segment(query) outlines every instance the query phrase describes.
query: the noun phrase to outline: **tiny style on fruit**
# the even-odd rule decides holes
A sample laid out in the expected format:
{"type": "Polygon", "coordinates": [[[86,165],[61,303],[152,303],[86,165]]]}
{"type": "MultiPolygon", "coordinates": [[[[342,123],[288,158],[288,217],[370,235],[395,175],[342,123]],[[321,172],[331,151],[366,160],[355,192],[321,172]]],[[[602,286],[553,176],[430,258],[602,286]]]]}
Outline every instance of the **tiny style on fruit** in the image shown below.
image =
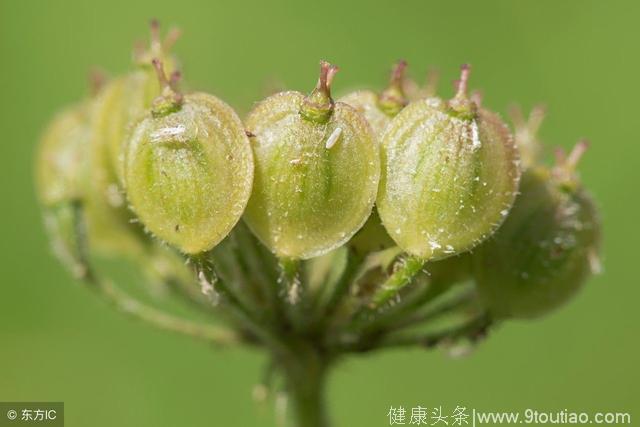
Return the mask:
{"type": "Polygon", "coordinates": [[[334,100],[330,89],[338,68],[322,60],[317,85],[308,95],[294,91],[279,92],[257,103],[243,121],[227,103],[205,92],[181,92],[178,60],[169,52],[178,32],[161,41],[158,24],[153,22],[150,49],[137,53],[133,69],[103,85],[94,95],[58,114],[44,132],[36,159],[37,191],[54,252],[67,268],[100,296],[129,315],[162,328],[222,346],[242,344],[264,348],[271,359],[259,396],[285,391],[291,420],[300,427],[327,427],[330,423],[323,396],[329,369],[348,355],[399,347],[454,348],[476,344],[503,321],[541,316],[565,304],[599,267],[601,228],[598,209],[577,175],[577,164],[587,145],[580,142],[571,153],[557,152],[555,166],[546,166],[537,131],[544,113],[536,107],[527,121],[518,109],[512,109],[516,132],[466,90],[471,68],[463,66],[453,99],[438,98],[432,74],[424,88],[406,79],[406,61],[396,63],[386,89],[354,91],[334,100]],[[141,273],[149,298],[140,300],[116,285],[94,261],[106,258],[130,262],[141,273]],[[190,310],[215,316],[213,321],[158,309],[160,298],[179,298],[190,310]]]}

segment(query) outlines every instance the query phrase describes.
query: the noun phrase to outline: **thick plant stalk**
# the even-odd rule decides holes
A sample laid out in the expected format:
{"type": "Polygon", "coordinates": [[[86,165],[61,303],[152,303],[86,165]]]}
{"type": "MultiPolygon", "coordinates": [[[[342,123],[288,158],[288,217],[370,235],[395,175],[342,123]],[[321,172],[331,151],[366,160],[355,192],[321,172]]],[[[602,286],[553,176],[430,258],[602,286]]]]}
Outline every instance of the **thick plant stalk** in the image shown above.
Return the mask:
{"type": "Polygon", "coordinates": [[[319,352],[305,344],[294,347],[291,357],[283,359],[282,370],[285,378],[291,416],[294,427],[330,427],[325,401],[326,383],[330,362],[323,358],[319,352]]]}
{"type": "Polygon", "coordinates": [[[410,284],[414,276],[421,270],[425,263],[425,261],[416,257],[407,257],[399,268],[388,278],[374,295],[371,304],[373,308],[379,307],[386,303],[396,296],[401,289],[410,284]]]}

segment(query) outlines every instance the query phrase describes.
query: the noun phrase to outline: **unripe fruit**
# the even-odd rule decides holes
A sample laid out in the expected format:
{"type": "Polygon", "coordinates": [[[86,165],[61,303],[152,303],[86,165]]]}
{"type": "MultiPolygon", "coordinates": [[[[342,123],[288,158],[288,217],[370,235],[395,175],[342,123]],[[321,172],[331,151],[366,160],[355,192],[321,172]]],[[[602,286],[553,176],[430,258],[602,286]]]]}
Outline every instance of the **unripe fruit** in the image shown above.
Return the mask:
{"type": "Polygon", "coordinates": [[[339,101],[351,106],[363,115],[371,126],[376,137],[379,138],[387,125],[400,111],[407,103],[403,88],[404,84],[404,75],[407,63],[404,61],[399,61],[393,69],[388,87],[380,94],[370,90],[359,90],[346,95],[340,98],[339,101]]]}
{"type": "Polygon", "coordinates": [[[600,222],[597,210],[591,198],[579,184],[573,172],[578,157],[584,149],[584,145],[578,145],[570,157],[551,171],[541,167],[530,168],[524,173],[521,185],[521,192],[508,218],[494,236],[478,248],[473,256],[475,276],[480,294],[493,316],[505,318],[530,318],[542,315],[565,303],[576,293],[589,275],[598,269],[598,252],[600,244],[600,222]]]}
{"type": "Polygon", "coordinates": [[[37,155],[36,178],[40,202],[45,206],[51,206],[61,202],[66,202],[80,199],[82,194],[82,184],[86,167],[87,156],[90,139],[89,112],[91,107],[86,103],[82,103],[59,114],[53,119],[43,134],[37,155]]]}
{"type": "Polygon", "coordinates": [[[279,257],[305,259],[323,254],[347,241],[363,225],[370,213],[375,199],[379,177],[379,150],[369,124],[355,109],[343,103],[334,103],[330,96],[329,86],[336,69],[323,61],[317,88],[307,97],[298,92],[283,92],[267,98],[255,106],[246,120],[247,128],[252,135],[251,139],[256,165],[254,189],[245,214],[246,222],[263,243],[279,257]]]}
{"type": "Polygon", "coordinates": [[[232,108],[214,96],[203,93],[195,93],[183,96],[177,92],[174,86],[175,81],[167,82],[160,61],[154,61],[163,88],[163,95],[155,100],[151,111],[133,130],[126,157],[126,181],[127,195],[133,209],[147,229],[161,239],[189,254],[195,254],[211,249],[227,235],[239,219],[245,207],[251,191],[253,175],[253,163],[250,145],[241,122],[232,108]]]}
{"type": "Polygon", "coordinates": [[[176,29],[171,30],[165,38],[161,40],[159,25],[155,19],[151,23],[151,41],[148,49],[136,52],[133,70],[124,76],[115,81],[112,90],[116,91],[110,110],[106,112],[108,119],[104,137],[108,151],[110,163],[121,187],[124,187],[124,169],[126,150],[126,146],[130,138],[130,133],[133,127],[151,106],[153,101],[160,95],[162,89],[151,61],[156,57],[162,62],[167,73],[171,74],[175,73],[177,61],[170,53],[171,48],[181,33],[176,29]]]}
{"type": "Polygon", "coordinates": [[[81,249],[75,236],[78,231],[77,214],[83,194],[82,182],[86,173],[87,156],[90,139],[89,117],[90,103],[86,102],[58,114],[52,121],[43,135],[38,149],[36,169],[36,181],[39,199],[43,209],[44,224],[51,240],[54,254],[76,277],[82,277],[86,272],[81,249]]]}
{"type": "Polygon", "coordinates": [[[433,98],[415,101],[403,109],[390,123],[382,138],[382,172],[377,205],[383,224],[397,244],[407,252],[425,260],[435,260],[469,250],[492,234],[507,215],[517,192],[520,173],[517,151],[508,128],[496,114],[477,106],[465,93],[469,69],[465,65],[456,96],[448,102],[433,98]]]}
{"type": "Polygon", "coordinates": [[[148,50],[136,52],[133,71],[108,83],[100,93],[96,101],[92,121],[92,138],[90,154],[90,171],[87,183],[85,210],[88,225],[89,239],[92,249],[103,254],[117,254],[137,257],[143,253],[150,242],[139,225],[134,223],[135,217],[127,206],[123,189],[124,185],[124,156],[127,142],[134,123],[140,119],[156,97],[160,95],[161,88],[151,63],[152,54],[166,59],[172,67],[175,62],[167,53],[179,33],[172,31],[164,41],[160,41],[159,26],[156,20],[151,22],[151,42],[148,50]]]}
{"type": "Polygon", "coordinates": [[[114,166],[109,157],[108,142],[115,135],[110,131],[121,126],[115,124],[122,118],[116,106],[122,97],[125,79],[118,79],[109,83],[101,92],[96,99],[91,121],[91,143],[88,157],[89,165],[88,178],[85,184],[85,192],[84,209],[88,231],[88,240],[93,250],[104,255],[114,254],[132,256],[139,256],[144,250],[146,239],[140,225],[132,223],[134,217],[126,204],[126,200],[115,174],[114,166]]]}

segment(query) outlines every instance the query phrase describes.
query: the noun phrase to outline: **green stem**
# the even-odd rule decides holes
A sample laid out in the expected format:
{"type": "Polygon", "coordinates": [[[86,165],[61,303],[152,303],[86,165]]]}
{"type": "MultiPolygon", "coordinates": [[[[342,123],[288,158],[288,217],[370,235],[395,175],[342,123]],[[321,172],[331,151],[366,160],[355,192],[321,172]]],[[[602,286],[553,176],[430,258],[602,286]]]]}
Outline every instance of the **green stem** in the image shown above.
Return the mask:
{"type": "Polygon", "coordinates": [[[90,285],[91,289],[102,296],[115,307],[134,318],[145,321],[158,328],[205,340],[220,345],[239,343],[240,337],[234,332],[227,329],[205,324],[198,323],[177,317],[142,303],[117,287],[114,283],[99,276],[93,269],[89,259],[86,241],[85,224],[81,203],[74,203],[73,208],[73,220],[72,237],[78,250],[76,261],[83,266],[82,280],[90,285]]]}
{"type": "Polygon", "coordinates": [[[325,402],[325,389],[329,363],[318,351],[304,346],[297,347],[290,357],[282,361],[282,367],[285,378],[291,414],[295,427],[330,427],[325,402]]]}
{"type": "MultiPolygon", "coordinates": [[[[379,325],[384,325],[388,318],[399,312],[405,304],[401,303],[388,306],[383,310],[381,308],[382,305],[387,303],[398,294],[399,291],[411,283],[416,274],[421,270],[425,263],[423,260],[413,257],[408,257],[403,260],[401,265],[395,271],[377,290],[373,295],[368,306],[361,306],[352,316],[350,328],[352,331],[360,333],[374,329],[379,325]]],[[[432,292],[433,285],[429,284],[425,292],[430,295],[432,292]]]]}
{"type": "Polygon", "coordinates": [[[376,308],[388,302],[397,295],[399,291],[407,285],[410,284],[414,276],[421,270],[425,263],[425,261],[416,257],[407,257],[403,262],[403,264],[387,279],[372,297],[371,308],[376,308]]]}
{"type": "Polygon", "coordinates": [[[290,305],[296,305],[302,297],[302,289],[301,288],[302,284],[300,279],[299,268],[300,264],[298,260],[287,258],[279,258],[279,264],[281,273],[279,281],[280,280],[284,297],[290,305]]]}
{"type": "Polygon", "coordinates": [[[305,284],[302,280],[300,272],[300,261],[295,259],[285,258],[279,259],[280,272],[281,272],[279,280],[284,294],[285,306],[285,311],[288,314],[290,323],[294,330],[299,332],[305,329],[308,324],[310,319],[306,316],[308,296],[305,284]]]}
{"type": "Polygon", "coordinates": [[[206,252],[192,258],[196,268],[196,272],[198,279],[203,286],[207,286],[213,288],[223,300],[230,313],[235,319],[241,327],[245,327],[265,344],[277,351],[284,351],[280,339],[273,334],[271,330],[253,317],[253,315],[238,299],[226,283],[216,275],[214,264],[206,252]]]}
{"type": "Polygon", "coordinates": [[[234,332],[225,328],[202,324],[194,322],[174,316],[150,306],[146,305],[135,299],[119,288],[111,281],[100,278],[92,274],[86,276],[87,281],[93,285],[92,288],[118,309],[124,313],[132,317],[146,322],[158,328],[203,340],[219,345],[227,345],[236,344],[241,341],[239,336],[234,332]]]}
{"type": "Polygon", "coordinates": [[[264,310],[266,317],[277,323],[280,321],[279,303],[276,290],[277,275],[274,270],[275,265],[269,265],[270,261],[273,256],[260,248],[260,244],[256,238],[252,236],[250,232],[241,221],[233,230],[231,236],[233,251],[236,259],[244,266],[249,277],[244,279],[254,287],[260,304],[260,308],[264,310]]]}
{"type": "Polygon", "coordinates": [[[454,342],[461,339],[468,339],[472,341],[476,341],[484,336],[491,323],[491,318],[484,313],[467,321],[460,325],[435,333],[424,335],[393,335],[386,337],[374,345],[373,348],[388,348],[414,346],[421,346],[427,348],[433,348],[444,342],[454,342]]]}
{"type": "Polygon", "coordinates": [[[349,293],[350,287],[353,283],[354,279],[359,271],[359,268],[362,262],[362,258],[351,251],[347,253],[347,258],[346,265],[342,274],[332,290],[326,303],[318,308],[317,318],[318,316],[324,324],[327,324],[326,320],[331,318],[339,307],[345,296],[349,293]]]}
{"type": "Polygon", "coordinates": [[[385,310],[374,313],[370,320],[360,323],[360,330],[364,333],[370,333],[385,328],[389,325],[404,318],[408,315],[412,314],[415,310],[428,304],[438,298],[442,293],[448,289],[448,285],[434,280],[428,282],[424,288],[416,289],[415,295],[408,296],[405,300],[400,303],[390,307],[385,310]]]}
{"type": "Polygon", "coordinates": [[[401,318],[396,322],[388,326],[387,330],[396,330],[414,326],[431,321],[466,307],[475,300],[476,296],[475,291],[467,291],[469,292],[464,292],[456,297],[438,306],[432,308],[426,312],[418,313],[412,316],[401,318]]]}

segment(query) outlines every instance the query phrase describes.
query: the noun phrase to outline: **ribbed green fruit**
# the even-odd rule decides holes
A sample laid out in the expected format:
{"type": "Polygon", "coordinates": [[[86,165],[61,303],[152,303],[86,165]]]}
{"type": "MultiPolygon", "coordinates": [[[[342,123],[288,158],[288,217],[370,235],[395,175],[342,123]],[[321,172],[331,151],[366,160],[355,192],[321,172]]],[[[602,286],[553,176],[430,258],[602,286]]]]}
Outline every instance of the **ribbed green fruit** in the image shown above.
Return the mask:
{"type": "Polygon", "coordinates": [[[492,234],[507,216],[517,192],[520,173],[517,150],[508,128],[496,114],[479,107],[466,96],[467,67],[465,68],[458,93],[449,103],[436,98],[414,101],[402,110],[390,123],[382,137],[382,171],[377,207],[384,226],[399,246],[409,253],[425,260],[435,260],[467,251],[492,234]]]}
{"type": "Polygon", "coordinates": [[[56,115],[43,134],[38,149],[36,171],[36,181],[39,199],[44,206],[50,206],[62,202],[78,200],[82,197],[84,180],[87,167],[87,158],[91,134],[89,120],[91,106],[89,101],[76,106],[72,107],[56,115]]]}
{"type": "Polygon", "coordinates": [[[481,296],[494,316],[507,318],[530,318],[542,315],[566,303],[579,289],[592,272],[598,269],[598,252],[600,244],[600,222],[597,210],[590,196],[579,186],[573,188],[554,178],[551,171],[539,167],[529,169],[524,173],[521,185],[521,192],[508,218],[494,236],[478,248],[474,255],[474,273],[481,296]]]}
{"type": "Polygon", "coordinates": [[[133,69],[125,75],[112,80],[101,90],[96,100],[92,116],[92,138],[90,154],[90,171],[87,183],[85,210],[90,241],[93,249],[100,253],[139,256],[145,251],[145,246],[150,243],[139,225],[134,223],[136,218],[126,204],[126,198],[124,192],[124,170],[126,147],[134,124],[143,117],[154,101],[161,93],[161,88],[152,63],[152,58],[158,58],[166,63],[170,71],[174,70],[176,62],[168,53],[177,33],[171,32],[163,42],[160,38],[158,23],[154,20],[151,24],[151,41],[148,50],[136,54],[133,69]]]}
{"type": "Polygon", "coordinates": [[[203,93],[193,93],[185,96],[171,108],[166,108],[171,104],[160,99],[146,118],[137,124],[128,145],[125,171],[127,195],[133,209],[147,229],[161,239],[189,254],[195,254],[211,249],[227,235],[240,218],[250,195],[253,177],[253,162],[251,150],[243,125],[232,108],[214,96],[203,93]]]}
{"type": "Polygon", "coordinates": [[[257,104],[246,119],[246,126],[252,135],[251,139],[256,165],[254,189],[244,218],[255,235],[279,257],[305,259],[324,254],[349,240],[368,218],[375,200],[380,171],[378,146],[371,128],[362,115],[346,104],[332,102],[329,91],[329,84],[335,69],[323,62],[321,77],[317,88],[307,97],[298,92],[283,92],[272,96],[257,104]]]}
{"type": "Polygon", "coordinates": [[[109,140],[120,140],[124,134],[126,117],[121,112],[120,106],[123,101],[126,78],[119,78],[107,84],[96,98],[91,120],[91,141],[88,155],[89,169],[85,186],[84,212],[86,219],[90,246],[98,253],[106,255],[140,256],[144,251],[144,247],[148,241],[139,225],[134,223],[135,217],[127,205],[125,196],[119,183],[109,155],[109,140]]]}
{"type": "Polygon", "coordinates": [[[84,193],[82,183],[86,176],[90,134],[89,117],[92,102],[88,101],[59,113],[51,122],[42,136],[38,150],[36,164],[36,182],[39,201],[42,205],[45,228],[50,238],[54,254],[75,277],[82,277],[86,270],[76,235],[78,231],[77,214],[84,193]]]}

